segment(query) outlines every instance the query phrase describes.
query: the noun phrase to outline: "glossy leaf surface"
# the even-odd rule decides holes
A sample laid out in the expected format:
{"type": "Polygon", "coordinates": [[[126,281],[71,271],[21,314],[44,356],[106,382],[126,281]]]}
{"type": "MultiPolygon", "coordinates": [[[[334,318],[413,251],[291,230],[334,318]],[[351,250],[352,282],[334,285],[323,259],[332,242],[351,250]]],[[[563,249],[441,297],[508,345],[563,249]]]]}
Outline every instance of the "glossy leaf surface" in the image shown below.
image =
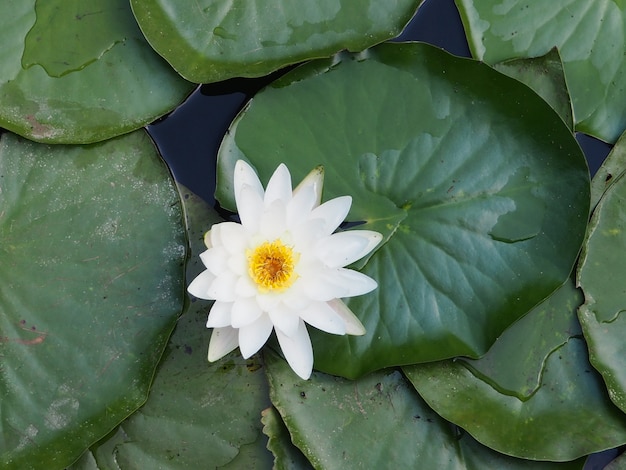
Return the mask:
{"type": "Polygon", "coordinates": [[[465,429],[480,442],[502,453],[535,460],[567,461],[592,453],[615,447],[626,443],[626,418],[610,401],[601,379],[589,363],[586,346],[576,320],[576,310],[583,299],[571,280],[503,334],[484,357],[476,361],[461,359],[404,367],[405,372],[420,394],[437,413],[465,429]]]}
{"type": "Polygon", "coordinates": [[[399,371],[388,370],[375,372],[356,381],[351,381],[314,372],[311,381],[302,381],[292,372],[286,362],[271,353],[266,355],[271,398],[290,432],[293,441],[309,459],[315,468],[331,469],[358,468],[422,468],[482,470],[488,468],[525,469],[582,469],[582,461],[563,464],[525,461],[500,454],[479,444],[467,434],[461,433],[429,408],[399,371]]]}
{"type": "Polygon", "coordinates": [[[180,78],[168,64],[151,49],[137,26],[127,1],[123,0],[6,0],[0,6],[0,126],[36,141],[56,143],[86,143],[103,140],[139,128],[173,109],[191,92],[193,85],[180,78]]]}
{"type": "Polygon", "coordinates": [[[626,186],[624,158],[626,142],[622,136],[594,179],[593,183],[594,193],[599,199],[589,226],[586,240],[578,267],[578,281],[585,295],[585,302],[579,310],[579,316],[585,337],[589,344],[591,363],[601,372],[613,402],[626,412],[626,346],[624,340],[626,336],[626,284],[624,280],[626,276],[626,186]]]}
{"type": "Polygon", "coordinates": [[[562,61],[558,50],[554,48],[544,56],[534,58],[514,59],[494,64],[494,68],[507,75],[517,79],[531,88],[546,101],[561,117],[570,129],[574,129],[572,107],[564,73],[562,61]]]}
{"type": "Polygon", "coordinates": [[[455,0],[461,14],[472,55],[491,64],[507,59],[542,56],[555,47],[559,48],[573,105],[576,129],[609,142],[614,142],[626,127],[626,112],[623,104],[626,100],[626,88],[622,85],[626,79],[626,61],[623,53],[626,46],[625,22],[626,4],[612,0],[562,0],[542,1],[510,0],[499,2],[488,0],[455,0]]]}
{"type": "Polygon", "coordinates": [[[359,51],[396,36],[409,21],[422,0],[396,0],[392,1],[362,0],[341,1],[331,0],[294,0],[287,2],[276,0],[251,0],[233,3],[220,0],[200,0],[192,2],[182,2],[175,0],[130,0],[139,25],[150,43],[184,78],[197,83],[215,82],[235,77],[256,77],[268,74],[285,66],[313,58],[326,57],[344,49],[359,51]]]}
{"type": "Polygon", "coordinates": [[[0,141],[0,318],[2,422],[0,429],[0,467],[9,469],[65,467],[144,402],[154,372],[183,303],[183,266],[187,250],[179,198],[168,171],[144,130],[92,146],[49,146],[28,141],[6,132],[0,141]]]}
{"type": "Polygon", "coordinates": [[[425,44],[385,44],[355,56],[346,55],[300,67],[258,94],[231,127],[219,152],[217,197],[223,205],[233,210],[232,173],[235,160],[245,158],[254,164],[265,183],[281,161],[292,171],[294,186],[311,170],[312,162],[325,166],[325,200],[349,193],[354,198],[348,220],[366,222],[359,227],[383,233],[383,244],[364,267],[364,272],[378,281],[378,290],[347,302],[368,330],[364,337],[341,337],[313,334],[316,368],[351,378],[385,366],[435,360],[459,355],[480,356],[504,329],[558,287],[568,277],[582,241],[588,214],[589,182],[585,161],[569,130],[547,104],[525,86],[478,62],[460,59],[425,44]]]}

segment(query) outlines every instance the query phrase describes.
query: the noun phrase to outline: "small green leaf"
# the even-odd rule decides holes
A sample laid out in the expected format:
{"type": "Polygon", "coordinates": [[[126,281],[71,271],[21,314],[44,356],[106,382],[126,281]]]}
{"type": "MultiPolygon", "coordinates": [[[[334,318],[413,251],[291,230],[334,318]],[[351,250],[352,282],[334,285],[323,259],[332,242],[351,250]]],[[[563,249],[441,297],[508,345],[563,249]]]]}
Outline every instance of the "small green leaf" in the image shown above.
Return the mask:
{"type": "Polygon", "coordinates": [[[292,0],[288,2],[273,0],[255,0],[232,4],[217,0],[199,0],[192,2],[182,2],[175,0],[131,0],[133,11],[142,30],[149,42],[184,78],[197,83],[215,82],[238,76],[255,77],[266,75],[285,66],[313,58],[326,57],[344,49],[359,51],[398,35],[411,18],[423,0],[396,0],[392,2],[372,0],[345,1],[327,0],[292,0]]]}
{"type": "Polygon", "coordinates": [[[588,454],[612,448],[626,443],[626,418],[610,401],[601,379],[589,363],[586,346],[580,335],[580,330],[576,322],[576,310],[580,304],[580,293],[570,281],[503,334],[485,357],[475,361],[458,358],[454,360],[405,367],[404,371],[419,393],[436,412],[464,429],[483,444],[505,454],[535,460],[568,461],[588,454]]]}
{"type": "Polygon", "coordinates": [[[269,437],[267,446],[274,456],[274,470],[301,470],[313,468],[302,452],[291,442],[288,430],[278,412],[273,406],[263,411],[263,416],[262,421],[264,425],[263,432],[269,437]]]}
{"type": "Polygon", "coordinates": [[[150,48],[136,24],[127,0],[6,0],[0,6],[0,126],[36,141],[56,143],[86,143],[103,140],[137,129],[172,110],[191,92],[193,85],[180,78],[170,66],[150,48]]]}
{"type": "Polygon", "coordinates": [[[537,58],[514,59],[494,64],[495,69],[526,84],[544,99],[559,114],[570,130],[574,130],[572,107],[563,69],[563,64],[558,49],[554,48],[545,55],[537,58]]]}
{"type": "MultiPolygon", "coordinates": [[[[585,302],[579,310],[579,315],[585,337],[589,344],[591,363],[601,372],[613,402],[626,413],[626,345],[624,341],[626,334],[626,245],[626,179],[623,167],[614,166],[624,153],[620,143],[620,150],[614,150],[611,167],[616,169],[616,176],[611,179],[611,183],[597,205],[588,229],[587,237],[578,266],[578,282],[585,294],[585,302]]],[[[600,184],[602,176],[599,175],[600,184]]]]}
{"type": "Polygon", "coordinates": [[[1,134],[0,147],[0,335],[2,416],[0,448],[0,467],[8,469],[64,467],[145,402],[154,370],[183,304],[183,277],[186,245],[179,198],[168,171],[144,130],[91,146],[51,146],[30,142],[9,133],[1,134]]]}
{"type": "Polygon", "coordinates": [[[270,386],[270,396],[291,434],[291,438],[315,467],[329,470],[350,468],[457,469],[479,470],[504,468],[514,470],[529,469],[538,470],[582,469],[583,460],[561,464],[549,462],[535,462],[512,458],[493,451],[479,444],[470,436],[442,419],[427,406],[399,371],[389,370],[375,372],[355,381],[351,381],[315,372],[309,381],[300,380],[284,361],[270,351],[265,355],[270,386]]]}
{"type": "Polygon", "coordinates": [[[626,127],[626,87],[622,86],[626,78],[626,63],[624,52],[626,45],[626,3],[613,0],[558,0],[529,2],[525,0],[511,0],[495,3],[491,0],[455,0],[461,15],[470,48],[474,57],[492,64],[508,59],[541,56],[558,46],[562,59],[566,79],[572,100],[576,130],[592,135],[608,142],[614,142],[626,127]]]}
{"type": "Polygon", "coordinates": [[[232,125],[219,151],[217,197],[223,206],[233,210],[232,177],[236,159],[251,160],[265,183],[280,162],[288,165],[295,185],[318,163],[325,167],[324,200],[349,193],[354,200],[348,219],[383,234],[383,242],[362,270],[379,283],[378,289],[367,295],[349,299],[348,304],[365,325],[368,334],[360,337],[318,334],[311,328],[317,369],[351,378],[382,367],[468,355],[474,358],[484,354],[503,330],[561,285],[570,274],[584,235],[589,209],[589,177],[585,160],[570,131],[547,103],[525,86],[476,61],[457,58],[429,45],[417,44],[384,44],[357,55],[347,54],[299,67],[256,95],[232,125]]]}

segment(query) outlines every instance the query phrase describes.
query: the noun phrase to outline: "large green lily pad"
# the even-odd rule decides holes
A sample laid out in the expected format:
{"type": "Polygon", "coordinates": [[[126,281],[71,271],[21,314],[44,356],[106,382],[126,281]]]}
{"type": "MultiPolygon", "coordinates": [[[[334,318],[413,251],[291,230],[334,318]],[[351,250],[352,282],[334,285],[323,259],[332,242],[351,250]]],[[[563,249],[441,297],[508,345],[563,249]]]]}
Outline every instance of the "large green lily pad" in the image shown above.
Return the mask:
{"type": "Polygon", "coordinates": [[[623,105],[626,100],[626,88],[622,85],[626,79],[626,63],[624,52],[626,45],[626,3],[613,0],[557,0],[545,1],[509,0],[498,2],[491,0],[455,0],[460,12],[472,54],[476,58],[492,64],[506,59],[541,56],[556,46],[560,52],[573,106],[576,129],[609,142],[614,142],[626,127],[626,111],[623,105]]]}
{"type": "Polygon", "coordinates": [[[611,403],[601,378],[589,363],[587,349],[576,320],[576,310],[582,301],[580,293],[571,280],[503,334],[484,357],[476,361],[461,359],[405,367],[404,371],[422,397],[438,414],[460,426],[483,444],[505,454],[536,460],[567,461],[592,453],[612,448],[626,443],[626,416],[611,403]]]}
{"type": "Polygon", "coordinates": [[[91,146],[49,146],[28,141],[7,132],[0,138],[0,323],[0,395],[2,399],[2,422],[0,426],[0,467],[8,469],[65,467],[144,402],[154,372],[183,303],[183,278],[186,242],[179,198],[168,171],[144,130],[91,146]]]}
{"type": "Polygon", "coordinates": [[[191,92],[193,85],[181,78],[147,43],[137,25],[126,0],[6,0],[0,5],[0,126],[36,141],[58,143],[85,143],[103,140],[139,128],[173,109],[191,92]]]}
{"type": "Polygon", "coordinates": [[[234,3],[221,0],[197,0],[193,2],[183,2],[176,0],[131,0],[133,11],[142,30],[149,42],[184,78],[197,83],[214,82],[234,77],[256,77],[266,75],[284,66],[313,58],[326,57],[344,49],[358,51],[396,36],[401,32],[423,0],[396,0],[392,1],[364,0],[339,1],[335,0],[292,0],[288,2],[277,0],[252,0],[234,3]]]}
{"type": "Polygon", "coordinates": [[[325,200],[348,193],[354,198],[349,220],[366,222],[361,227],[383,233],[384,242],[362,270],[379,282],[378,290],[347,302],[368,329],[364,337],[340,337],[314,334],[315,367],[327,372],[352,377],[386,366],[436,360],[461,355],[476,357],[484,354],[502,331],[563,283],[570,273],[584,235],[589,209],[589,178],[585,160],[570,131],[550,106],[525,86],[481,63],[455,57],[429,45],[416,44],[384,44],[359,55],[345,55],[299,67],[257,95],[233,124],[219,151],[217,197],[223,205],[233,210],[232,177],[235,161],[241,157],[252,162],[265,182],[281,161],[287,163],[296,184],[318,163],[325,167],[325,200]]]}
{"type": "MultiPolygon", "coordinates": [[[[414,469],[421,468],[482,470],[487,469],[582,469],[582,460],[560,464],[549,462],[534,462],[505,456],[479,444],[471,436],[452,426],[429,408],[398,370],[377,371],[356,381],[351,381],[314,372],[310,381],[299,380],[283,360],[271,352],[266,355],[271,398],[289,431],[291,439],[311,462],[315,468],[331,469],[360,468],[399,468],[414,469]]],[[[278,431],[272,438],[282,438],[278,431]]],[[[270,433],[278,427],[266,428],[270,433]]]]}

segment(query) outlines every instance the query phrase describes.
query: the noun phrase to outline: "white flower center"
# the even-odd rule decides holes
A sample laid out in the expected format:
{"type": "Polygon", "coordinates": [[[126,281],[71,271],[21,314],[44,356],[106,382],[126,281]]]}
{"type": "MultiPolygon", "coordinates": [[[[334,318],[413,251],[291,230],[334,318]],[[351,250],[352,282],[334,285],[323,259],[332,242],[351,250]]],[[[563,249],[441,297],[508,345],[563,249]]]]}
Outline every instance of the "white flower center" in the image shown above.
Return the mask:
{"type": "Polygon", "coordinates": [[[299,253],[294,252],[293,248],[284,244],[281,240],[277,239],[272,242],[265,242],[254,249],[247,251],[249,274],[261,292],[266,292],[273,291],[278,292],[283,291],[290,287],[298,277],[294,270],[299,258],[299,253]]]}

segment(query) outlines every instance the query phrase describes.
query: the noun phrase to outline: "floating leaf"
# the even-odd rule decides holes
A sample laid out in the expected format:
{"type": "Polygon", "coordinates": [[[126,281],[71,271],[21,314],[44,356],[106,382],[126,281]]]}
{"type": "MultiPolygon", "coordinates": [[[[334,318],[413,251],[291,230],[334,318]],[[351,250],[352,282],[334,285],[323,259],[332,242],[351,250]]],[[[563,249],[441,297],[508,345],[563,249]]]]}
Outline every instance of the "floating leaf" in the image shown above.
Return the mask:
{"type": "Polygon", "coordinates": [[[626,110],[623,105],[626,100],[626,88],[622,85],[626,79],[626,63],[624,52],[626,47],[625,22],[626,4],[612,0],[554,0],[547,2],[519,0],[508,0],[496,4],[491,0],[456,0],[473,56],[490,64],[513,58],[542,56],[557,45],[561,55],[566,78],[572,100],[576,130],[592,135],[608,142],[614,142],[626,127],[626,110]]]}
{"type": "Polygon", "coordinates": [[[168,171],[144,130],[91,146],[49,146],[28,141],[6,132],[0,138],[0,252],[0,354],[2,358],[0,389],[3,404],[0,447],[0,467],[9,469],[65,467],[144,402],[154,372],[183,303],[183,269],[186,245],[179,198],[168,171]]]}
{"type": "Polygon", "coordinates": [[[271,399],[288,428],[292,439],[316,468],[333,469],[358,468],[389,468],[484,469],[488,468],[525,469],[581,469],[583,461],[570,462],[563,464],[527,461],[502,455],[477,443],[472,437],[450,425],[431,410],[399,372],[391,370],[375,372],[356,381],[351,381],[314,372],[310,381],[300,380],[283,360],[271,352],[265,355],[268,371],[271,399]]]}
{"type": "Polygon", "coordinates": [[[589,226],[587,237],[578,267],[578,282],[585,294],[585,302],[579,310],[579,315],[585,337],[589,344],[591,362],[602,374],[613,402],[626,413],[626,345],[624,341],[626,334],[626,254],[626,186],[625,167],[619,167],[619,162],[623,157],[623,145],[620,139],[620,147],[615,147],[607,169],[601,170],[594,181],[594,185],[602,185],[604,177],[616,170],[616,176],[611,178],[611,183],[597,205],[589,226]]]}
{"type": "Polygon", "coordinates": [[[423,0],[398,0],[390,1],[364,0],[345,2],[333,0],[293,0],[289,2],[280,1],[256,0],[232,4],[217,0],[200,0],[193,2],[182,2],[175,0],[131,0],[133,11],[142,30],[149,42],[184,78],[197,83],[215,82],[234,77],[260,77],[288,65],[314,58],[326,57],[344,49],[359,51],[398,35],[411,18],[423,0]]]}
{"type": "Polygon", "coordinates": [[[346,55],[297,68],[258,94],[233,124],[219,151],[217,197],[223,206],[233,209],[232,177],[235,160],[242,158],[252,161],[265,183],[281,161],[287,164],[297,184],[317,163],[325,166],[325,200],[348,193],[354,200],[348,220],[366,222],[359,227],[381,231],[385,241],[362,270],[380,283],[376,292],[348,300],[368,331],[363,338],[313,334],[317,369],[351,378],[382,367],[467,355],[474,357],[484,354],[502,331],[563,283],[568,277],[584,236],[589,206],[589,176],[584,158],[570,131],[548,105],[525,86],[480,63],[455,57],[426,44],[384,44],[359,55],[346,55]]]}
{"type": "Polygon", "coordinates": [[[486,356],[475,362],[462,359],[404,367],[405,372],[420,394],[437,413],[466,430],[481,443],[505,454],[536,460],[568,461],[592,453],[612,448],[626,443],[626,418],[610,401],[601,380],[589,363],[586,346],[579,333],[579,328],[576,324],[576,310],[581,301],[580,292],[575,289],[572,281],[567,283],[525,317],[504,332],[486,356]]]}
{"type": "Polygon", "coordinates": [[[193,85],[180,78],[168,64],[151,49],[137,26],[127,1],[123,0],[7,0],[0,5],[0,125],[32,140],[57,143],[85,143],[103,140],[139,128],[173,109],[191,92],[193,85]]]}
{"type": "Polygon", "coordinates": [[[302,452],[291,442],[288,430],[278,412],[273,406],[263,411],[263,416],[262,421],[264,425],[263,431],[269,438],[267,447],[274,455],[275,460],[274,465],[274,469],[279,470],[301,470],[313,468],[302,452]]]}

